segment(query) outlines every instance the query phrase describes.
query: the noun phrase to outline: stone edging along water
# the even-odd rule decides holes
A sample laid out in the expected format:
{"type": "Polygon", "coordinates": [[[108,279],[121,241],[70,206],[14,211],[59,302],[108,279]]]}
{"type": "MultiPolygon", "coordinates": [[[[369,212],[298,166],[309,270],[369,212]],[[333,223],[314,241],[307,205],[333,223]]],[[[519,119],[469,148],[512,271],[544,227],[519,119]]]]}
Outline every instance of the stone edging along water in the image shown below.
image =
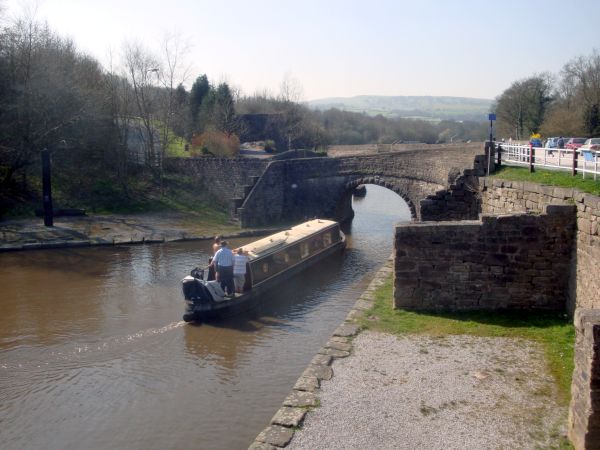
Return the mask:
{"type": "Polygon", "coordinates": [[[393,259],[391,256],[376,273],[367,288],[355,303],[342,324],[336,329],[331,337],[314,358],[296,382],[292,390],[285,399],[281,407],[272,418],[269,425],[258,435],[250,446],[248,450],[274,450],[287,446],[293,437],[296,429],[303,422],[305,415],[320,404],[318,394],[322,382],[331,380],[334,375],[331,365],[334,359],[347,357],[351,355],[353,338],[361,331],[358,322],[366,310],[370,309],[374,304],[375,297],[374,292],[383,284],[393,271],[393,259]]]}
{"type": "MultiPolygon", "coordinates": [[[[184,237],[162,238],[146,238],[146,237],[117,240],[113,239],[109,240],[101,238],[93,238],[77,240],[55,239],[57,240],[43,240],[35,242],[21,242],[6,244],[0,243],[0,253],[28,250],[38,250],[51,249],[108,246],[143,245],[144,244],[160,244],[168,242],[183,242],[209,240],[213,240],[215,236],[193,236],[187,235],[184,237]]],[[[255,229],[247,231],[241,231],[237,233],[223,234],[222,237],[226,239],[261,236],[278,232],[286,228],[265,228],[263,229],[255,229]]]]}

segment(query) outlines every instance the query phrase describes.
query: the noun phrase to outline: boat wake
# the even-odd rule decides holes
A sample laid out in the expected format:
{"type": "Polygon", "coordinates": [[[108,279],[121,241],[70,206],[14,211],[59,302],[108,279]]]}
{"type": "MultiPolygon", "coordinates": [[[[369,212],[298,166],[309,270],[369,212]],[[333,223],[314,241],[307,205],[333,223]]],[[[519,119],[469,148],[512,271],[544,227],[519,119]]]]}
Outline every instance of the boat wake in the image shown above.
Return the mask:
{"type": "Polygon", "coordinates": [[[8,363],[4,361],[0,364],[0,369],[5,369],[9,370],[48,366],[58,363],[67,363],[81,360],[81,358],[100,353],[105,353],[109,356],[114,357],[112,352],[129,345],[151,337],[162,335],[168,332],[179,328],[186,324],[184,321],[176,321],[164,326],[142,330],[131,334],[109,338],[100,342],[92,343],[79,344],[74,347],[69,347],[63,346],[63,350],[56,350],[43,354],[43,360],[29,360],[17,363],[8,363]]]}

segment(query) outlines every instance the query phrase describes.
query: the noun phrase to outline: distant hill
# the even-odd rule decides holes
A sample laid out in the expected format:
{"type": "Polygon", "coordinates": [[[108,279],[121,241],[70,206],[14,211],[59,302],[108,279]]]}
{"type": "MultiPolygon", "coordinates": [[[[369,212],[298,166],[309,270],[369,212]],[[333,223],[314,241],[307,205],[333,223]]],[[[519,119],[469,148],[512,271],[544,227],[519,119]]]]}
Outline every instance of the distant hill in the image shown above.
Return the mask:
{"type": "Polygon", "coordinates": [[[339,97],[319,99],[307,102],[308,106],[314,109],[324,110],[332,108],[354,112],[365,113],[372,116],[380,114],[386,117],[394,117],[417,118],[428,120],[465,120],[486,121],[493,100],[458,97],[428,96],[382,96],[363,95],[352,97],[339,97]]]}

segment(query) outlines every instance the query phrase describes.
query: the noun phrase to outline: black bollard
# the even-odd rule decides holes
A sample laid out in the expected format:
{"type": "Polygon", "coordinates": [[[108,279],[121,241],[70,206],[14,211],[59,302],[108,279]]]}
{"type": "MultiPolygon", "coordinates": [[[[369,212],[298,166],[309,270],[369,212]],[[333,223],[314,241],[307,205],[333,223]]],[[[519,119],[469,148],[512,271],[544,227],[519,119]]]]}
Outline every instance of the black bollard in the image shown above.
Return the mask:
{"type": "Polygon", "coordinates": [[[51,190],[51,171],[50,154],[47,148],[44,148],[41,153],[42,161],[42,171],[43,193],[44,225],[49,227],[53,226],[53,210],[51,190]]]}

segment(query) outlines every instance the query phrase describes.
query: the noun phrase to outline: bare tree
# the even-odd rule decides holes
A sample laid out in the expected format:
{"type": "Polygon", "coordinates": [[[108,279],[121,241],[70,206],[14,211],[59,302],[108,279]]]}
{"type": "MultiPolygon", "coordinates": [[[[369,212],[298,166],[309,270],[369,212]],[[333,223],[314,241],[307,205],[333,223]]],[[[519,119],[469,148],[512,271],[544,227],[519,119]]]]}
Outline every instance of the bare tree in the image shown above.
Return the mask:
{"type": "Polygon", "coordinates": [[[185,57],[189,50],[189,45],[183,42],[179,35],[168,35],[164,37],[162,44],[162,60],[161,69],[157,73],[159,81],[163,89],[159,93],[160,102],[161,134],[161,141],[160,174],[164,173],[162,165],[167,150],[174,140],[175,136],[173,132],[173,123],[176,112],[175,110],[178,104],[177,99],[177,91],[178,87],[183,85],[189,76],[190,66],[186,64],[185,57]]]}
{"type": "Polygon", "coordinates": [[[159,132],[156,127],[156,118],[157,108],[156,91],[157,75],[161,70],[158,58],[139,43],[129,42],[124,45],[124,66],[127,79],[132,87],[132,98],[134,107],[135,119],[139,126],[136,127],[140,141],[144,147],[145,164],[160,177],[161,156],[159,132]]]}
{"type": "Polygon", "coordinates": [[[115,135],[115,144],[112,149],[117,178],[120,185],[126,195],[128,194],[129,180],[130,152],[128,147],[129,135],[133,129],[133,119],[131,113],[133,97],[132,90],[127,78],[119,73],[113,64],[113,57],[111,52],[109,60],[109,66],[106,75],[106,82],[108,95],[108,99],[115,135]]]}
{"type": "Polygon", "coordinates": [[[520,139],[531,133],[538,132],[542,124],[548,107],[551,101],[552,81],[548,74],[539,74],[522,80],[516,81],[497,98],[496,111],[498,115],[500,131],[520,139]]]}
{"type": "MultiPolygon", "coordinates": [[[[102,86],[102,73],[96,61],[79,53],[72,42],[61,38],[50,31],[47,26],[36,23],[33,19],[25,18],[4,29],[0,35],[0,69],[2,73],[0,84],[0,158],[4,167],[3,185],[9,184],[17,171],[26,176],[28,167],[36,161],[38,152],[44,147],[53,147],[64,140],[69,143],[69,153],[64,153],[65,157],[78,157],[84,155],[84,148],[98,137],[98,132],[104,125],[98,126],[106,117],[102,86]]],[[[86,155],[91,157],[95,156],[90,150],[86,155]]]]}
{"type": "Polygon", "coordinates": [[[591,55],[587,57],[581,56],[572,60],[565,65],[562,72],[563,80],[562,84],[577,101],[584,107],[580,111],[585,130],[589,134],[600,132],[600,51],[594,50],[591,55]]]}
{"type": "Polygon", "coordinates": [[[287,146],[289,151],[295,142],[304,132],[304,122],[305,116],[303,108],[299,103],[302,97],[302,88],[298,81],[293,79],[289,73],[286,73],[281,84],[279,98],[281,102],[282,106],[284,133],[287,139],[287,146]]]}
{"type": "Polygon", "coordinates": [[[279,98],[281,101],[298,103],[302,101],[303,95],[303,89],[299,81],[292,77],[290,73],[286,73],[281,83],[280,88],[279,98]]]}
{"type": "Polygon", "coordinates": [[[177,89],[186,79],[190,68],[184,65],[184,57],[188,48],[177,35],[169,35],[164,38],[160,57],[154,54],[139,43],[126,43],[124,50],[124,66],[127,74],[127,78],[132,88],[132,97],[136,116],[141,126],[139,130],[139,139],[145,145],[146,161],[147,165],[160,180],[162,187],[163,173],[163,163],[167,150],[175,138],[172,129],[177,101],[177,89]]]}

